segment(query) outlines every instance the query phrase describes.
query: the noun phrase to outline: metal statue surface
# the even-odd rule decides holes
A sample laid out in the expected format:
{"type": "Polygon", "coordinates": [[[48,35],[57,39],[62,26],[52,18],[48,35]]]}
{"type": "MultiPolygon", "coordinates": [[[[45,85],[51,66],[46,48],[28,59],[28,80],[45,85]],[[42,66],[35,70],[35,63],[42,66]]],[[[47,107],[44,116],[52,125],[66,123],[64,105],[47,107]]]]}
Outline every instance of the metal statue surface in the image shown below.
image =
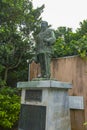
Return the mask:
{"type": "Polygon", "coordinates": [[[53,31],[51,31],[53,30],[48,28],[48,23],[46,21],[42,21],[41,25],[41,29],[40,33],[36,36],[36,63],[40,63],[41,71],[41,78],[50,78],[50,74],[51,76],[50,72],[50,68],[51,56],[53,52],[52,46],[55,42],[56,39],[53,31]]]}

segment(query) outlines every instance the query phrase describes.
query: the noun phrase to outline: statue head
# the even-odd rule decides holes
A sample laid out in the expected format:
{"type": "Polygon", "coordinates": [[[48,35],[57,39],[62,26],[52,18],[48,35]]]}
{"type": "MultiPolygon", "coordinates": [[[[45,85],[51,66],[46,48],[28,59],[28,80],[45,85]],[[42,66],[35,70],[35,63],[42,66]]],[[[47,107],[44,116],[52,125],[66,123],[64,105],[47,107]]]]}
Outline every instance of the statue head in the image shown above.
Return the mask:
{"type": "Polygon", "coordinates": [[[47,28],[48,28],[48,22],[44,21],[42,21],[41,24],[41,29],[44,30],[47,28]]]}

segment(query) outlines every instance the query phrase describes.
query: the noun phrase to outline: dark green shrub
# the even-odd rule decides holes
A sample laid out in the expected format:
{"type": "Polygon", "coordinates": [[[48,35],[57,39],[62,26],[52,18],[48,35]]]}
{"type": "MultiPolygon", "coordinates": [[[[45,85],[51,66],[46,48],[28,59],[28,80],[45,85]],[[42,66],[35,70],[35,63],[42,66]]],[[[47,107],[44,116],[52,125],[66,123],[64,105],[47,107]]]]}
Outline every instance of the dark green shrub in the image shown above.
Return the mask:
{"type": "Polygon", "coordinates": [[[17,91],[18,90],[8,87],[3,87],[5,88],[0,88],[0,126],[3,128],[8,128],[6,129],[11,128],[12,128],[18,119],[19,115],[20,107],[20,96],[18,96],[17,91]]]}
{"type": "Polygon", "coordinates": [[[69,56],[78,55],[82,58],[87,59],[87,35],[85,35],[78,40],[77,41],[75,40],[70,41],[69,45],[68,43],[67,45],[62,37],[61,37],[57,39],[55,44],[53,48],[54,49],[54,53],[53,57],[58,57],[56,58],[60,57],[69,56]]]}

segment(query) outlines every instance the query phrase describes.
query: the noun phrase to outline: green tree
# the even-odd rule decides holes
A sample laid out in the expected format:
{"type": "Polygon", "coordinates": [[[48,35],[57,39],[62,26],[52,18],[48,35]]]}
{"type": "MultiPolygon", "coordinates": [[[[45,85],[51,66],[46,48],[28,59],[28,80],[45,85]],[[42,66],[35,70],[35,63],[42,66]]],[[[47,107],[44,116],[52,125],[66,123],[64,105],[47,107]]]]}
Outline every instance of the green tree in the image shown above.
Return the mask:
{"type": "Polygon", "coordinates": [[[77,29],[76,32],[73,32],[72,29],[65,27],[58,27],[56,31],[55,29],[56,38],[57,38],[56,42],[54,46],[54,53],[53,57],[59,57],[66,56],[79,55],[83,58],[85,58],[87,54],[87,20],[82,21],[84,22],[80,22],[80,28],[77,29]]]}
{"type": "Polygon", "coordinates": [[[12,129],[10,128],[14,127],[15,123],[18,121],[20,108],[20,96],[18,96],[18,93],[16,89],[11,88],[7,87],[2,87],[4,88],[0,88],[0,128],[5,130],[12,129]]]}
{"type": "Polygon", "coordinates": [[[23,57],[25,62],[27,58],[31,58],[30,52],[31,52],[33,45],[30,43],[34,43],[32,41],[32,34],[34,34],[37,32],[41,18],[40,16],[43,10],[44,6],[42,6],[36,9],[33,8],[32,0],[4,0],[0,1],[0,65],[2,65],[4,69],[3,70],[3,80],[6,81],[7,81],[8,76],[8,72],[12,71],[18,68],[21,63],[22,66],[23,57]]]}
{"type": "Polygon", "coordinates": [[[76,50],[75,49],[75,45],[73,43],[74,40],[77,40],[78,36],[77,38],[77,33],[74,33],[71,28],[65,27],[58,27],[56,31],[55,29],[56,40],[57,39],[55,44],[53,48],[54,48],[54,53],[53,57],[58,57],[69,56],[77,54],[76,50]]]}
{"type": "Polygon", "coordinates": [[[69,43],[71,41],[72,37],[72,33],[73,33],[71,28],[65,27],[58,27],[56,31],[55,30],[56,38],[62,37],[64,39],[65,43],[69,43]]]}
{"type": "Polygon", "coordinates": [[[79,29],[78,27],[76,31],[79,36],[79,38],[80,38],[85,35],[87,35],[87,20],[82,20],[84,21],[80,22],[80,26],[79,29]]]}

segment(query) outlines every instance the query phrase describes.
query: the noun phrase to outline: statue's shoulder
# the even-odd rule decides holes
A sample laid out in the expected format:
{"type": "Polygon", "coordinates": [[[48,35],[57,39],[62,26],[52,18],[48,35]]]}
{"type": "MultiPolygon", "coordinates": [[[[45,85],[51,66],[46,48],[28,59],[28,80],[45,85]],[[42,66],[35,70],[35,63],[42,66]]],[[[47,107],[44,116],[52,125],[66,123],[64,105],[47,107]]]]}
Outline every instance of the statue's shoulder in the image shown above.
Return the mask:
{"type": "Polygon", "coordinates": [[[53,31],[52,29],[48,28],[47,27],[47,31],[50,31],[48,32],[53,31]]]}
{"type": "Polygon", "coordinates": [[[52,29],[46,29],[46,33],[49,34],[53,33],[52,32],[52,29]]]}
{"type": "Polygon", "coordinates": [[[48,27],[47,32],[51,33],[55,31],[54,30],[49,28],[48,27]]]}

